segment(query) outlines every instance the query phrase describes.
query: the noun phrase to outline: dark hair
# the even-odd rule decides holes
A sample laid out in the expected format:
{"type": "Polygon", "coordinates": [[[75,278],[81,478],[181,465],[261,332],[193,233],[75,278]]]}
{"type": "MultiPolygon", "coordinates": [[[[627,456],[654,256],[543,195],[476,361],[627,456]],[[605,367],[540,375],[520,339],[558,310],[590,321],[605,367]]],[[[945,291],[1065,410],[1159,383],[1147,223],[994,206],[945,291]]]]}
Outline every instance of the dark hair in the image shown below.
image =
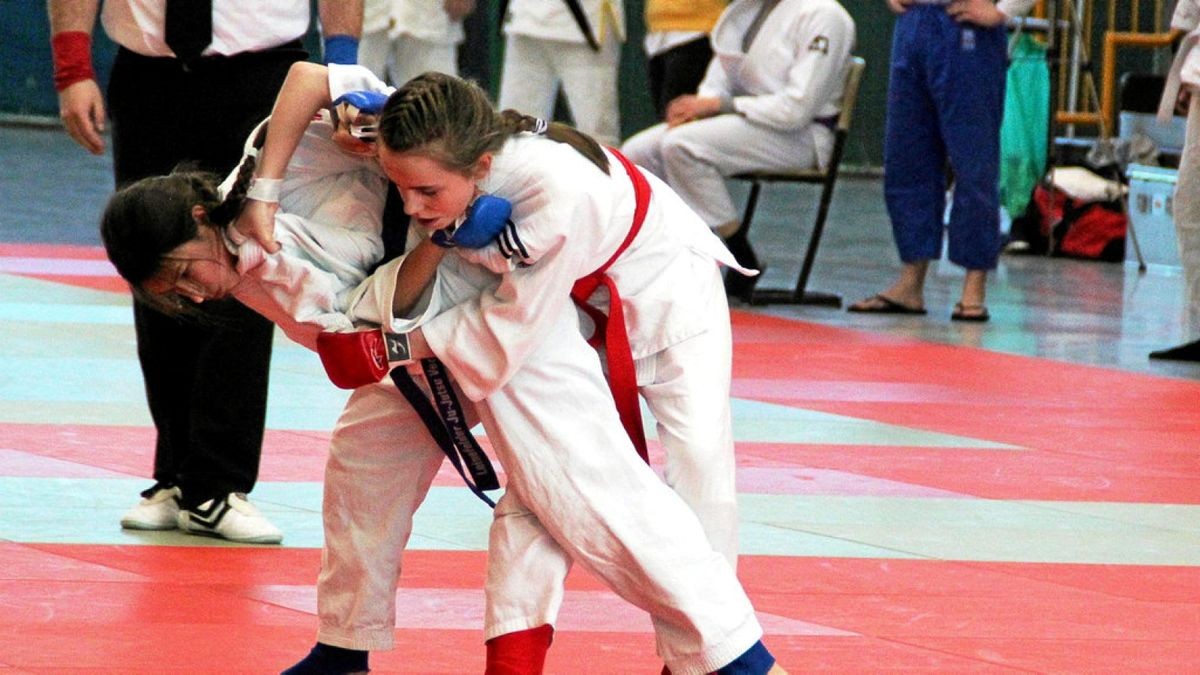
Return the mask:
{"type": "Polygon", "coordinates": [[[169,253],[177,247],[199,236],[198,226],[192,215],[193,206],[199,205],[205,209],[210,223],[223,230],[240,211],[244,202],[246,186],[253,171],[254,159],[250,156],[241,168],[237,182],[227,198],[222,202],[217,189],[219,183],[217,175],[196,170],[187,165],[179,167],[169,175],[144,178],[119,190],[110,197],[101,217],[100,234],[108,257],[121,277],[125,279],[138,299],[160,311],[172,315],[186,313],[184,305],[177,296],[161,297],[148,293],[143,285],[161,270],[169,253]]]}
{"type": "MultiPolygon", "coordinates": [[[[390,149],[398,152],[419,151],[460,173],[468,175],[484,152],[497,152],[507,139],[517,133],[535,131],[540,120],[513,110],[496,111],[484,91],[474,83],[443,73],[427,72],[408,81],[388,98],[380,118],[380,140],[390,149]]],[[[570,145],[608,174],[608,159],[598,143],[588,135],[567,125],[555,122],[548,125],[545,134],[550,139],[570,145]]]]}

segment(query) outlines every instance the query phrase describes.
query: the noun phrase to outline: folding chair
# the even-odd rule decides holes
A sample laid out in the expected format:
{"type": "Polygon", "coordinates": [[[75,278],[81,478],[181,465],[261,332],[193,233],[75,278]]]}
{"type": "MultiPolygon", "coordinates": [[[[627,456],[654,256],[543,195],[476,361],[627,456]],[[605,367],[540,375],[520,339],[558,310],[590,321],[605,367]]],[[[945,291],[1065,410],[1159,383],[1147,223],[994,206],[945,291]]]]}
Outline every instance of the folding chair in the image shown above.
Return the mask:
{"type": "Polygon", "coordinates": [[[749,297],[750,304],[758,305],[775,303],[804,304],[841,307],[841,297],[835,294],[807,291],[806,288],[823,231],[837,178],[846,140],[851,124],[865,62],[861,57],[854,57],[847,73],[842,108],[836,124],[834,145],[828,166],[824,171],[818,168],[791,172],[750,172],[733,175],[733,179],[750,181],[751,187],[742,221],[742,230],[748,233],[763,183],[795,183],[820,184],[822,188],[817,214],[795,289],[762,289],[755,287],[749,297]]]}

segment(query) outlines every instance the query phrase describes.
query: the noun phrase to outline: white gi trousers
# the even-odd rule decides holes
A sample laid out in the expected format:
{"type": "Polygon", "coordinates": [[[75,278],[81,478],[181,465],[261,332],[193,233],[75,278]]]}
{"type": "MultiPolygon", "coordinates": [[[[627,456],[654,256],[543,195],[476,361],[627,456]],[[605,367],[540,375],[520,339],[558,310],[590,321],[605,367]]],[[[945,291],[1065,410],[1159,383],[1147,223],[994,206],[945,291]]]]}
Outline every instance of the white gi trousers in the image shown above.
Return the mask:
{"type": "Polygon", "coordinates": [[[1191,333],[1186,339],[1200,338],[1200,93],[1193,89],[1188,110],[1185,145],[1179,169],[1174,202],[1174,217],[1181,263],[1183,268],[1185,284],[1185,299],[1187,310],[1187,329],[1191,333]]]}
{"type": "Polygon", "coordinates": [[[382,383],[355,389],[335,426],[325,473],[323,519],[325,541],[318,587],[319,642],[346,648],[372,651],[391,649],[394,643],[395,603],[402,555],[411,534],[413,514],[423,501],[445,457],[414,410],[387,377],[382,383]]]}
{"type": "Polygon", "coordinates": [[[430,41],[403,34],[393,39],[389,73],[391,82],[398,87],[414,77],[428,71],[439,72],[458,76],[457,50],[459,44],[453,43],[430,41]]]}
{"type": "Polygon", "coordinates": [[[579,333],[573,314],[570,321],[557,321],[536,354],[509,383],[476,406],[508,476],[507,492],[498,505],[489,543],[488,637],[554,621],[570,559],[574,559],[626,600],[651,613],[659,653],[673,673],[708,673],[730,662],[763,636],[752,608],[725,557],[711,548],[694,513],[638,456],[620,424],[595,351],[579,333]]]}
{"type": "Polygon", "coordinates": [[[834,137],[833,132],[823,125],[811,124],[798,130],[784,131],[753,122],[738,114],[723,114],[671,127],[661,123],[643,130],[626,141],[621,149],[631,160],[663,179],[712,228],[740,219],[740,211],[736,210],[724,180],[728,175],[755,170],[798,170],[826,166],[830,158],[834,137]]]}
{"type": "Polygon", "coordinates": [[[617,146],[620,139],[618,96],[618,74],[621,45],[616,39],[606,39],[599,52],[593,51],[587,44],[543,39],[511,34],[507,36],[498,106],[501,110],[509,108],[552,121],[558,88],[561,85],[577,129],[588,134],[603,145],[617,146]]]}
{"type": "MultiPolygon", "coordinates": [[[[711,260],[697,257],[698,264],[711,267],[711,275],[697,274],[697,293],[708,297],[711,329],[654,355],[636,360],[640,391],[656,420],[659,439],[665,448],[665,481],[684,501],[699,520],[712,547],[735,569],[737,554],[737,514],[735,469],[730,406],[731,339],[727,304],[720,273],[711,260]]],[[[555,544],[521,505],[515,504],[506,496],[498,506],[498,516],[493,525],[489,550],[493,559],[510,561],[489,568],[488,601],[485,623],[485,639],[554,622],[562,599],[562,584],[572,563],[570,556],[555,544]],[[521,574],[512,574],[514,567],[526,570],[521,574]]]]}
{"type": "MultiPolygon", "coordinates": [[[[763,632],[726,557],[711,548],[703,528],[682,498],[665,485],[636,454],[619,421],[595,351],[580,334],[574,310],[568,305],[531,359],[505,386],[475,405],[509,480],[492,528],[488,578],[488,636],[554,622],[572,557],[625,599],[652,614],[660,655],[674,673],[707,673],[731,661],[759,640],[763,632]]],[[[392,648],[396,593],[401,553],[411,533],[412,515],[423,499],[443,458],[406,402],[388,382],[355,390],[335,430],[326,475],[325,521],[326,543],[318,591],[319,641],[341,647],[372,650],[392,648]]],[[[724,387],[724,420],[728,420],[728,343],[724,344],[725,364],[687,370],[666,352],[655,357],[657,398],[665,420],[684,413],[694,420],[698,411],[687,412],[686,387],[724,387]]],[[[725,539],[736,539],[731,437],[722,448],[718,431],[685,428],[669,436],[692,442],[691,436],[713,435],[704,441],[729,464],[696,473],[716,482],[680,480],[707,502],[719,503],[721,499],[703,492],[728,493],[728,509],[717,521],[725,539]]],[[[681,349],[704,348],[702,335],[681,343],[681,349]]],[[[713,353],[728,337],[717,330],[711,339],[713,353]]],[[[687,475],[686,460],[667,473],[687,475]]],[[[707,416],[719,427],[722,414],[707,416]]],[[[708,402],[720,406],[716,392],[708,402]]]]}
{"type": "Polygon", "coordinates": [[[364,32],[360,39],[358,49],[358,64],[367,68],[382,80],[390,81],[388,72],[389,66],[389,55],[391,48],[391,41],[386,28],[370,32],[364,32]]]}

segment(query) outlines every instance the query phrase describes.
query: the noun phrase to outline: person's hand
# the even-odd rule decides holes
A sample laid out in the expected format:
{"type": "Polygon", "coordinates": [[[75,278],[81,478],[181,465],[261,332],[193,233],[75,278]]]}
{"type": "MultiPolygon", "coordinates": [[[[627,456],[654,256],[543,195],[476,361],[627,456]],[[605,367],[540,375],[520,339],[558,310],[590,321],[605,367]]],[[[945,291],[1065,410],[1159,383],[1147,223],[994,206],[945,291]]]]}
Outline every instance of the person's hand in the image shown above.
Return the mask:
{"type": "Polygon", "coordinates": [[[982,27],[993,27],[1003,24],[1008,18],[1004,13],[997,9],[992,0],[953,0],[946,8],[947,13],[956,21],[960,23],[970,23],[982,27]]]}
{"type": "Polygon", "coordinates": [[[461,20],[472,13],[475,9],[476,5],[476,0],[443,0],[443,6],[444,10],[452,21],[457,21],[461,20]]]}
{"type": "Polygon", "coordinates": [[[338,97],[332,104],[330,108],[335,127],[332,139],[341,149],[349,154],[361,156],[375,156],[377,151],[375,142],[378,132],[379,115],[387,99],[386,95],[378,92],[366,91],[352,91],[338,97]]]}
{"type": "MultiPolygon", "coordinates": [[[[342,151],[355,156],[374,157],[377,153],[377,146],[375,142],[362,139],[355,135],[351,130],[351,120],[345,117],[339,116],[337,125],[331,138],[342,151]]],[[[377,120],[376,116],[359,113],[356,117],[355,125],[377,125],[377,120]]]]}
{"type": "Polygon", "coordinates": [[[67,132],[75,141],[89,152],[96,155],[103,154],[105,143],[102,134],[105,129],[106,113],[102,95],[95,80],[87,79],[75,83],[65,88],[58,94],[61,119],[67,132]]]}
{"type": "Polygon", "coordinates": [[[247,199],[241,212],[232,223],[233,232],[243,237],[256,241],[269,253],[276,253],[281,248],[273,236],[275,215],[279,207],[278,202],[269,202],[252,199],[247,199]]]}
{"type": "Polygon", "coordinates": [[[886,0],[886,2],[889,7],[894,13],[899,14],[903,13],[913,4],[914,0],[886,0]]]}
{"type": "Polygon", "coordinates": [[[716,97],[704,97],[693,95],[682,95],[672,100],[667,106],[666,119],[668,126],[672,127],[695,120],[714,116],[720,112],[720,99],[716,97]]]}

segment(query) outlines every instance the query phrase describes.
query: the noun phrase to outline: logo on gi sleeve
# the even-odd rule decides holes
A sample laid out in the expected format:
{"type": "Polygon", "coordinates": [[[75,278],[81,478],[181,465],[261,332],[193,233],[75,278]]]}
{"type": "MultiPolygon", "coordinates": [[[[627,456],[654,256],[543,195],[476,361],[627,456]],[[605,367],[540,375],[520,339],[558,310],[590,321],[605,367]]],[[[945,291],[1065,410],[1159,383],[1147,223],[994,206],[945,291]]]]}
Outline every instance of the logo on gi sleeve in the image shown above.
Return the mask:
{"type": "Polygon", "coordinates": [[[808,51],[817,51],[827,55],[829,52],[829,41],[827,37],[818,34],[810,43],[808,47],[808,51]]]}
{"type": "Polygon", "coordinates": [[[411,360],[411,353],[408,335],[401,333],[393,333],[383,332],[385,343],[388,361],[393,363],[411,360]]]}

